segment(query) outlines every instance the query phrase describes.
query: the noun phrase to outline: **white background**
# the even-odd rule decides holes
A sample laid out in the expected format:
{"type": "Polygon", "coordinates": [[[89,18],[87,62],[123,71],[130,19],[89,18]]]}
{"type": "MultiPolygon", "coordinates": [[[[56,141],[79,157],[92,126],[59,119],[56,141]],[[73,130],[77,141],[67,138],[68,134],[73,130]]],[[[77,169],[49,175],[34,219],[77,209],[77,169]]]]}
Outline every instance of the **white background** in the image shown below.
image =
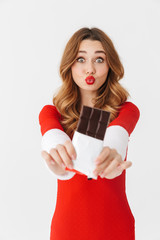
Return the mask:
{"type": "Polygon", "coordinates": [[[160,60],[160,34],[159,30],[160,16],[160,0],[112,0],[100,0],[96,1],[90,0],[77,1],[73,0],[63,1],[45,0],[29,0],[25,1],[15,0],[0,0],[0,122],[0,226],[0,240],[49,240],[50,224],[56,201],[56,181],[52,174],[47,168],[40,154],[41,135],[38,120],[38,115],[42,107],[47,104],[52,104],[52,97],[57,88],[61,84],[58,69],[62,53],[67,42],[73,33],[81,27],[99,27],[110,36],[119,54],[125,69],[125,76],[121,82],[128,90],[132,96],[131,100],[140,108],[141,116],[135,130],[131,136],[129,146],[128,159],[134,163],[127,171],[127,194],[129,203],[136,220],[136,240],[160,240],[160,210],[159,206],[160,198],[159,176],[160,168],[159,146],[160,122],[159,104],[160,100],[159,92],[160,60]]]}

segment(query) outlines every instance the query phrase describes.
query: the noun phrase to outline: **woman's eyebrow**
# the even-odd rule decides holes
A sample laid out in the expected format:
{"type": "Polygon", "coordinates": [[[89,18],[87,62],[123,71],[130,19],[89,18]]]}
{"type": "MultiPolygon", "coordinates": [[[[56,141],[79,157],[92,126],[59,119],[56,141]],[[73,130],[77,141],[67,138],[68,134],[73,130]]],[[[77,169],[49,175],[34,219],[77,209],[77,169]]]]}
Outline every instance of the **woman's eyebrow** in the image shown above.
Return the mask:
{"type": "Polygon", "coordinates": [[[104,53],[106,56],[106,53],[104,51],[100,50],[99,51],[95,51],[95,53],[104,53]]]}
{"type": "Polygon", "coordinates": [[[77,52],[79,53],[88,53],[85,51],[81,50],[79,51],[77,52]]]}
{"type": "MultiPolygon", "coordinates": [[[[104,51],[100,50],[94,52],[97,53],[102,53],[106,55],[106,53],[104,51]]],[[[81,50],[77,53],[88,53],[86,51],[82,50],[81,50]]]]}

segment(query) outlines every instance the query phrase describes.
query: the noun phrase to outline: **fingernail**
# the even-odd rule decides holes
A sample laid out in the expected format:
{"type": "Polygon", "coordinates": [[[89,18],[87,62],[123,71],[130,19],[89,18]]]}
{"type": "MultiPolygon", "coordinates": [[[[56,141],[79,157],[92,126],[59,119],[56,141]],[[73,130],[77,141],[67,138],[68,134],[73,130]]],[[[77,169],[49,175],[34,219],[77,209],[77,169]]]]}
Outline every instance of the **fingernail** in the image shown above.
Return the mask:
{"type": "Polygon", "coordinates": [[[67,166],[63,163],[62,162],[62,166],[65,170],[66,167],[67,166]]]}
{"type": "Polygon", "coordinates": [[[71,156],[73,161],[74,160],[76,159],[76,155],[73,155],[71,156]]]}
{"type": "Polygon", "coordinates": [[[95,160],[95,164],[97,165],[101,162],[99,160],[95,160]]]}
{"type": "Polygon", "coordinates": [[[105,174],[102,172],[101,171],[100,177],[103,178],[104,178],[105,174]]]}
{"type": "Polygon", "coordinates": [[[71,164],[69,164],[69,168],[72,169],[73,167],[73,165],[71,164]]]}
{"type": "Polygon", "coordinates": [[[117,170],[121,170],[121,166],[120,164],[117,168],[117,170]]]}
{"type": "Polygon", "coordinates": [[[55,161],[51,160],[51,164],[54,165],[55,165],[55,161]]]}
{"type": "Polygon", "coordinates": [[[97,175],[97,171],[95,171],[93,172],[96,177],[97,175]]]}

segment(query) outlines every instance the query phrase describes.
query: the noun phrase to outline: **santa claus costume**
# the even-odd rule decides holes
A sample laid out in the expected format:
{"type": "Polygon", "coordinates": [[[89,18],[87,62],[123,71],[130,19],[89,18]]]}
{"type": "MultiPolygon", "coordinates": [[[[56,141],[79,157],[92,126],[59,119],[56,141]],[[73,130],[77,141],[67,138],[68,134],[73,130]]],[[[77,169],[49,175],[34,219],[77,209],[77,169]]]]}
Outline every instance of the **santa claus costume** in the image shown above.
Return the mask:
{"type": "MultiPolygon", "coordinates": [[[[135,240],[135,219],[130,208],[127,198],[125,180],[126,170],[124,170],[121,175],[113,179],[101,178],[99,175],[97,179],[89,180],[86,175],[71,171],[66,171],[66,175],[59,176],[53,173],[57,180],[57,199],[54,214],[52,219],[51,228],[50,240],[135,240]]],[[[129,138],[137,123],[140,113],[136,105],[130,102],[125,102],[121,107],[118,116],[108,125],[104,141],[104,146],[116,149],[118,153],[122,155],[122,160],[126,161],[127,157],[127,150],[129,138]]],[[[60,123],[61,117],[55,106],[51,105],[44,106],[39,115],[39,122],[41,127],[42,139],[42,148],[49,152],[51,148],[53,148],[58,144],[64,144],[64,142],[70,138],[64,131],[60,123]]]]}

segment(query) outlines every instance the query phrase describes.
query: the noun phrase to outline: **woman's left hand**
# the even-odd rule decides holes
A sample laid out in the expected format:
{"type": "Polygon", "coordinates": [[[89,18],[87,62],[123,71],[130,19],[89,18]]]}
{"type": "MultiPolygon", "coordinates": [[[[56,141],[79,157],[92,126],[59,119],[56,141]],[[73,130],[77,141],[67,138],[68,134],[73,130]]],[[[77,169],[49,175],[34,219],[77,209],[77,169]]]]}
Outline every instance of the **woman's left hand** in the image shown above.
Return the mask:
{"type": "Polygon", "coordinates": [[[104,147],[102,151],[95,161],[96,167],[94,171],[93,172],[96,176],[100,175],[102,179],[103,178],[112,179],[119,176],[123,171],[124,170],[128,168],[132,165],[132,162],[128,161],[123,161],[121,155],[114,149],[112,149],[108,147],[104,147]]]}

